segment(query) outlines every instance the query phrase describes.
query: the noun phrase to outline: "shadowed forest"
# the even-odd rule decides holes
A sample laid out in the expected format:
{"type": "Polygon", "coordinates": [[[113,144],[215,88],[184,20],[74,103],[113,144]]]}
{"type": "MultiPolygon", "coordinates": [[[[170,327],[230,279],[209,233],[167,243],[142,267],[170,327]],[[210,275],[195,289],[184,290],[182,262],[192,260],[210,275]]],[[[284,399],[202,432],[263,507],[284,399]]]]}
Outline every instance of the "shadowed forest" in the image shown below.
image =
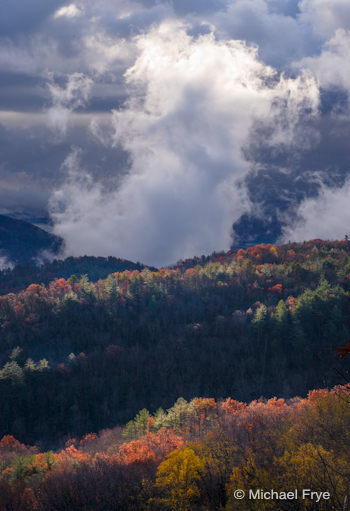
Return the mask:
{"type": "MultiPolygon", "coordinates": [[[[279,246],[261,245],[179,262],[173,267],[156,270],[142,267],[111,273],[101,280],[99,272],[91,272],[95,258],[82,258],[83,271],[72,257],[69,263],[76,273],[63,279],[62,262],[50,267],[50,275],[57,277],[44,285],[37,280],[44,271],[33,268],[33,283],[27,287],[28,267],[22,278],[16,269],[14,291],[0,297],[1,368],[0,373],[0,510],[20,510],[197,510],[261,509],[262,501],[234,500],[234,489],[265,488],[283,489],[306,488],[331,492],[331,500],[316,504],[312,502],[264,502],[264,509],[347,509],[350,478],[349,454],[350,396],[347,384],[349,365],[346,349],[336,351],[350,339],[350,241],[334,242],[316,240],[279,246]]],[[[1,274],[8,286],[12,278],[9,270],[1,274]]],[[[106,263],[100,258],[100,272],[106,263]]],[[[108,264],[122,263],[111,259],[108,264]]]]}

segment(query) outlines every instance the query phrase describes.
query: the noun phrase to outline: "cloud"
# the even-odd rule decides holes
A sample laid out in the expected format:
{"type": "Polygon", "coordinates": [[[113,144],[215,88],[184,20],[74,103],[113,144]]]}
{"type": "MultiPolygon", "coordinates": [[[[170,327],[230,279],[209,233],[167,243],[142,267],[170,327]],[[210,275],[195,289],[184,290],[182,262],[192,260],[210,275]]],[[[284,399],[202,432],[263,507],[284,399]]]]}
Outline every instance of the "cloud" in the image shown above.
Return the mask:
{"type": "Polygon", "coordinates": [[[74,4],[69,4],[69,5],[61,7],[61,8],[57,10],[54,14],[54,18],[59,18],[64,17],[69,18],[73,18],[82,14],[82,11],[74,4]]]}
{"type": "Polygon", "coordinates": [[[16,188],[14,182],[11,187],[7,182],[7,186],[3,186],[3,184],[0,180],[0,201],[1,205],[0,210],[0,214],[5,214],[10,211],[23,208],[30,211],[35,211],[43,213],[46,210],[49,197],[49,193],[33,187],[24,187],[16,188]]]}
{"type": "Polygon", "coordinates": [[[14,266],[14,265],[3,252],[0,251],[0,271],[8,269],[12,269],[14,266]]]}
{"type": "Polygon", "coordinates": [[[54,82],[53,76],[50,76],[50,80],[48,86],[52,100],[53,106],[48,109],[47,113],[49,126],[55,130],[57,130],[60,135],[64,135],[66,132],[69,119],[72,112],[85,105],[88,99],[92,84],[92,79],[89,78],[82,73],[74,73],[67,76],[67,80],[63,87],[54,82]]]}
{"type": "Polygon", "coordinates": [[[270,11],[288,16],[295,17],[300,13],[299,3],[298,0],[266,0],[270,11]]]}
{"type": "Polygon", "coordinates": [[[338,29],[350,30],[350,5],[348,0],[302,0],[299,2],[300,16],[300,22],[307,24],[315,35],[325,40],[330,39],[338,29]]]}
{"type": "MultiPolygon", "coordinates": [[[[299,68],[307,68],[311,70],[323,88],[345,88],[350,94],[350,62],[349,58],[350,50],[350,32],[340,28],[335,31],[334,36],[325,43],[320,54],[312,57],[306,57],[295,65],[299,68]]],[[[350,7],[349,9],[349,17],[350,15],[350,7]]]]}
{"type": "Polygon", "coordinates": [[[196,14],[203,15],[212,14],[222,10],[226,9],[229,2],[228,0],[174,0],[170,3],[172,3],[174,11],[177,15],[181,16],[189,14],[196,14]]]}
{"type": "Polygon", "coordinates": [[[259,119],[284,117],[279,126],[280,132],[274,144],[289,143],[293,140],[298,117],[306,108],[309,112],[318,109],[318,89],[310,76],[303,76],[293,79],[278,75],[274,69],[261,63],[256,48],[239,41],[218,41],[212,33],[197,38],[186,34],[186,26],[177,22],[167,22],[136,38],[140,56],[125,75],[129,97],[124,107],[113,112],[114,144],[121,144],[131,156],[131,168],[119,187],[107,190],[79,166],[78,152],[74,151],[68,158],[65,165],[68,176],[64,184],[53,196],[51,202],[51,214],[55,224],[55,233],[65,238],[67,254],[95,253],[101,255],[116,255],[157,265],[169,264],[181,258],[228,248],[231,242],[231,224],[247,207],[246,191],[239,184],[250,168],[241,151],[254,122],[259,119]]]}
{"type": "Polygon", "coordinates": [[[22,37],[26,34],[31,34],[38,30],[42,29],[43,22],[48,19],[63,2],[63,0],[32,0],[29,2],[24,2],[20,0],[2,0],[0,4],[0,37],[5,36],[11,38],[15,38],[22,37]]]}
{"type": "Polygon", "coordinates": [[[300,205],[297,212],[297,220],[284,229],[282,241],[301,241],[315,238],[330,239],[343,239],[345,234],[350,234],[350,180],[348,179],[342,188],[329,188],[322,186],[318,197],[304,200],[300,205]]]}
{"type": "Polygon", "coordinates": [[[256,43],[259,47],[259,53],[265,62],[280,68],[286,67],[293,61],[313,52],[317,46],[318,40],[310,34],[310,27],[305,23],[301,23],[299,18],[288,14],[287,7],[284,3],[287,13],[282,10],[283,5],[281,2],[277,10],[275,2],[263,0],[237,0],[228,4],[226,11],[217,12],[210,20],[215,27],[216,32],[222,39],[241,39],[249,43],[256,43]]]}
{"type": "MultiPolygon", "coordinates": [[[[348,0],[156,0],[70,0],[33,0],[29,2],[3,0],[0,4],[0,121],[4,129],[0,131],[0,183],[6,183],[1,194],[9,208],[30,209],[36,193],[41,210],[45,202],[40,199],[55,190],[59,193],[70,182],[66,194],[76,186],[75,198],[79,197],[75,219],[66,231],[74,239],[74,229],[90,228],[82,219],[94,214],[85,208],[96,207],[94,221],[97,226],[104,214],[113,218],[115,229],[105,221],[104,228],[110,239],[109,249],[155,260],[155,251],[164,253],[164,261],[183,257],[175,243],[187,254],[218,249],[229,244],[230,223],[239,224],[242,213],[248,215],[249,221],[242,221],[240,242],[265,236],[264,241],[272,241],[293,218],[301,201],[316,197],[322,187],[341,187],[350,173],[348,150],[349,126],[348,118],[350,5],[348,0]],[[82,148],[77,174],[63,185],[60,167],[72,145],[82,148]],[[146,252],[147,240],[141,231],[147,226],[151,248],[146,252]],[[166,222],[174,232],[173,241],[167,236],[166,222]],[[115,241],[117,229],[126,242],[115,241]],[[196,227],[203,230],[189,242],[196,227]],[[259,225],[249,220],[258,215],[261,221],[259,225]],[[221,194],[225,186],[230,200],[221,194]],[[79,179],[85,173],[91,181],[79,179]],[[142,211],[143,221],[135,219],[142,211]],[[194,212],[190,210],[192,192],[194,212]],[[91,195],[95,189],[100,199],[91,195]],[[106,202],[111,213],[106,213],[106,202]]],[[[86,234],[80,249],[94,253],[93,239],[86,234]]],[[[102,253],[106,247],[96,234],[95,244],[102,253]]],[[[73,239],[72,250],[79,251],[73,239]]]]}

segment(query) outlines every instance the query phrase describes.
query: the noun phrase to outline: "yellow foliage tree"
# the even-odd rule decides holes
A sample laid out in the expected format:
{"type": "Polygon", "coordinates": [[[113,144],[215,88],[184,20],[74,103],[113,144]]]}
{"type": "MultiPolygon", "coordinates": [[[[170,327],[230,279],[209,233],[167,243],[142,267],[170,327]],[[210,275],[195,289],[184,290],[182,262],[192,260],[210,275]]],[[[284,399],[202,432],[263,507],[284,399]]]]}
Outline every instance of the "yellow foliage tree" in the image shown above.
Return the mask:
{"type": "Polygon", "coordinates": [[[203,463],[191,448],[184,448],[186,449],[174,451],[168,455],[166,460],[160,464],[157,471],[156,486],[161,494],[161,498],[157,501],[167,508],[176,511],[188,511],[192,509],[192,506],[200,496],[200,492],[198,484],[203,467],[203,463]]]}

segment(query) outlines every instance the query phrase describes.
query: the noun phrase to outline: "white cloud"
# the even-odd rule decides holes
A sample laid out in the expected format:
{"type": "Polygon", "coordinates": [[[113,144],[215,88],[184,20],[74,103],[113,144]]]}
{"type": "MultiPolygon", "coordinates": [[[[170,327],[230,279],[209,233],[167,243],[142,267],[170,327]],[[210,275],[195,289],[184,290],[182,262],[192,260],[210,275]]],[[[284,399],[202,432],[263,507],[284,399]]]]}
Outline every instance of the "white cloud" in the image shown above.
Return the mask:
{"type": "Polygon", "coordinates": [[[329,239],[343,239],[345,234],[350,234],[350,180],[341,188],[330,188],[322,187],[321,192],[317,198],[304,200],[299,207],[297,217],[299,221],[285,229],[282,241],[302,241],[316,238],[329,239]]]}
{"type": "Polygon", "coordinates": [[[69,4],[69,5],[61,7],[61,8],[57,10],[54,14],[54,18],[62,18],[60,17],[72,18],[76,17],[82,14],[82,11],[74,4],[69,4]]]}
{"type": "Polygon", "coordinates": [[[318,90],[312,78],[301,76],[294,80],[278,76],[274,70],[259,61],[256,47],[247,47],[242,41],[217,41],[212,33],[196,38],[187,35],[185,26],[175,22],[168,22],[135,39],[140,53],[134,65],[125,73],[130,98],[124,108],[114,112],[115,144],[121,144],[132,156],[132,168],[120,187],[113,190],[106,190],[79,167],[77,152],[67,159],[68,177],[65,183],[53,196],[51,205],[56,234],[64,237],[68,254],[92,253],[102,255],[114,255],[157,265],[170,264],[178,259],[229,247],[232,222],[247,206],[245,191],[237,185],[249,168],[241,152],[255,120],[277,117],[282,108],[285,116],[277,143],[292,143],[298,118],[306,108],[316,111],[318,103],[318,90]]]}
{"type": "Polygon", "coordinates": [[[330,40],[326,42],[320,54],[316,56],[305,58],[296,64],[296,67],[306,68],[312,71],[314,75],[318,79],[321,86],[325,88],[342,87],[350,93],[350,32],[343,29],[338,29],[330,40]]]}

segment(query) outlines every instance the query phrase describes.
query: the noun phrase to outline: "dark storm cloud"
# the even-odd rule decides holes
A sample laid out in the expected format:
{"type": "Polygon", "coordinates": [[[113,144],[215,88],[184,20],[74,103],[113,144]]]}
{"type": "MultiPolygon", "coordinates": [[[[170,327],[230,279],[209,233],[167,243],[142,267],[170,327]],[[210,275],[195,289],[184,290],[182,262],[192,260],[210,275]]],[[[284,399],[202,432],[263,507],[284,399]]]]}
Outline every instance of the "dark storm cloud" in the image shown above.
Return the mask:
{"type": "Polygon", "coordinates": [[[61,172],[62,163],[74,146],[84,147],[82,162],[86,169],[107,187],[113,184],[127,172],[130,165],[128,154],[119,147],[105,147],[90,130],[73,123],[68,130],[66,137],[58,142],[44,127],[38,126],[27,129],[8,129],[0,125],[0,152],[1,156],[0,177],[0,213],[17,214],[22,213],[23,218],[48,217],[48,201],[54,187],[60,186],[64,177],[61,172]]]}
{"type": "MultiPolygon", "coordinates": [[[[309,133],[314,134],[313,142],[303,148],[301,143],[292,152],[289,147],[271,145],[271,138],[274,132],[274,127],[266,124],[255,128],[250,137],[250,145],[245,149],[245,154],[252,167],[244,180],[252,206],[241,218],[234,223],[234,246],[280,240],[284,239],[284,230],[296,221],[299,205],[305,201],[317,199],[323,189],[342,189],[350,176],[350,154],[348,148],[348,141],[350,137],[350,119],[345,114],[347,106],[347,93],[336,89],[321,92],[320,117],[308,124],[309,133]]],[[[302,127],[304,135],[307,124],[305,118],[302,127]]]]}
{"type": "Polygon", "coordinates": [[[273,12],[287,16],[295,17],[300,13],[299,2],[298,0],[268,0],[268,7],[270,12],[273,12]]]}
{"type": "Polygon", "coordinates": [[[0,214],[6,214],[9,212],[13,213],[11,214],[22,213],[27,216],[31,216],[35,218],[43,216],[43,217],[47,216],[47,210],[50,193],[47,191],[41,190],[37,188],[32,188],[28,187],[15,189],[7,188],[0,189],[0,204],[1,202],[0,214]]]}
{"type": "Polygon", "coordinates": [[[44,108],[46,99],[45,96],[45,85],[44,80],[40,77],[33,75],[22,73],[9,72],[5,71],[0,71],[0,111],[2,110],[21,111],[26,112],[30,111],[35,112],[44,108]]]}
{"type": "Polygon", "coordinates": [[[51,15],[61,6],[65,4],[64,0],[32,0],[23,2],[22,0],[2,0],[0,4],[0,37],[5,36],[10,38],[14,38],[26,34],[32,33],[40,28],[50,15],[51,15]]]}
{"type": "Polygon", "coordinates": [[[173,0],[173,4],[175,13],[182,16],[191,13],[206,14],[210,14],[215,13],[226,8],[229,0],[173,0]]]}

